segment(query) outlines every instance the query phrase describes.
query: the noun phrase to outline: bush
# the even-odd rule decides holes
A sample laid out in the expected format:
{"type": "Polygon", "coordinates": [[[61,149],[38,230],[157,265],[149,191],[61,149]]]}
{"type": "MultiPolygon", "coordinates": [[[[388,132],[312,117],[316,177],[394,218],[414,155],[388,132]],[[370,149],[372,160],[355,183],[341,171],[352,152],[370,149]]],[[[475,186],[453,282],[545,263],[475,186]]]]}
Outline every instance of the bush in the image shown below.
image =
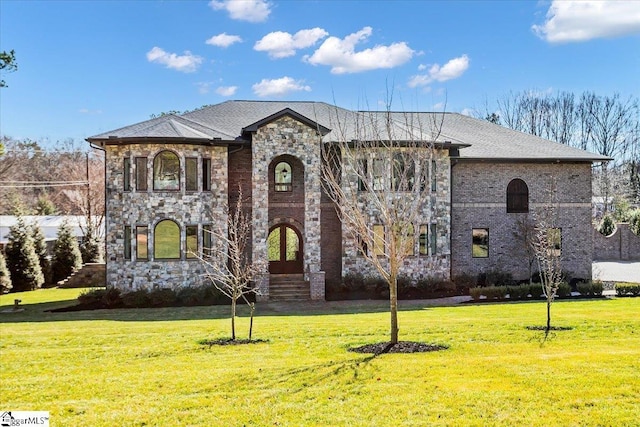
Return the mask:
{"type": "Polygon", "coordinates": [[[106,293],[106,289],[96,289],[87,291],[80,294],[77,298],[80,304],[95,307],[101,306],[104,297],[106,293]]]}
{"type": "Polygon", "coordinates": [[[640,209],[636,209],[631,215],[629,222],[630,229],[635,235],[640,236],[640,209]]]}
{"type": "Polygon", "coordinates": [[[601,234],[605,236],[609,236],[613,234],[614,233],[616,228],[614,220],[611,216],[607,214],[603,218],[600,224],[599,225],[598,230],[601,234]]]}
{"type": "Polygon", "coordinates": [[[594,296],[602,296],[604,288],[604,286],[603,282],[598,280],[599,281],[592,282],[591,284],[592,288],[592,292],[594,296]]]}
{"type": "Polygon", "coordinates": [[[464,295],[470,292],[470,289],[475,287],[477,282],[475,277],[471,275],[467,274],[461,274],[453,277],[453,282],[455,286],[458,293],[464,295]]]}
{"type": "Polygon", "coordinates": [[[176,292],[170,289],[155,289],[148,293],[148,298],[149,302],[152,307],[169,307],[174,305],[178,301],[176,292]]]}
{"type": "Polygon", "coordinates": [[[143,288],[139,290],[132,291],[122,294],[122,302],[125,307],[139,308],[143,308],[151,306],[151,301],[149,297],[149,292],[143,288]]]}
{"type": "Polygon", "coordinates": [[[484,273],[485,275],[485,281],[487,285],[500,286],[509,286],[515,284],[515,282],[511,273],[507,272],[497,269],[493,269],[484,273]]]}
{"type": "Polygon", "coordinates": [[[619,296],[640,296],[640,284],[634,283],[618,283],[615,285],[616,295],[619,296]]]}
{"type": "Polygon", "coordinates": [[[364,280],[364,276],[360,273],[348,273],[343,277],[342,282],[344,288],[348,291],[359,291],[365,289],[364,280]]]}
{"type": "Polygon", "coordinates": [[[583,296],[602,296],[603,291],[604,287],[603,283],[600,281],[591,282],[593,281],[586,281],[584,282],[578,282],[576,286],[577,286],[577,291],[583,296]]]}
{"type": "Polygon", "coordinates": [[[478,301],[483,294],[483,289],[485,288],[477,287],[473,287],[475,288],[470,288],[469,291],[470,296],[472,297],[474,301],[478,301]]]}
{"type": "Polygon", "coordinates": [[[527,285],[522,285],[520,286],[509,286],[508,288],[508,292],[511,300],[517,300],[526,299],[529,293],[529,286],[527,285]]]}
{"type": "Polygon", "coordinates": [[[561,282],[558,287],[557,292],[556,290],[556,295],[561,298],[566,298],[571,296],[571,287],[568,283],[564,282],[561,282]]]}
{"type": "Polygon", "coordinates": [[[483,293],[487,298],[488,299],[497,299],[501,300],[505,298],[507,294],[508,290],[506,286],[491,286],[489,287],[483,288],[483,293]]]}
{"type": "Polygon", "coordinates": [[[541,283],[534,283],[530,285],[529,286],[529,294],[530,294],[532,298],[537,299],[541,297],[543,293],[543,288],[541,283]]]}

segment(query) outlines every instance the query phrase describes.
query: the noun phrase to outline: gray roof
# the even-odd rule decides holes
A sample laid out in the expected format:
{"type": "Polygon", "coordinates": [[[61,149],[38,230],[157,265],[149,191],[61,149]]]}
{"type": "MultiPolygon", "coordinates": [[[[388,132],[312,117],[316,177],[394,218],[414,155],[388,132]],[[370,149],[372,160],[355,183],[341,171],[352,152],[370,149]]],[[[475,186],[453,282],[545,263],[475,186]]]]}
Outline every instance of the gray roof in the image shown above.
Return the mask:
{"type": "Polygon", "coordinates": [[[326,142],[342,140],[378,140],[382,137],[376,134],[376,129],[384,129],[384,135],[391,133],[394,140],[418,140],[452,144],[461,148],[458,156],[462,159],[495,160],[524,160],[605,161],[609,158],[506,128],[486,121],[455,113],[401,112],[366,112],[348,110],[321,102],[269,101],[229,101],[209,106],[181,115],[167,115],[91,137],[86,141],[113,143],[153,139],[209,143],[236,143],[250,140],[249,133],[268,118],[283,114],[292,114],[306,118],[309,125],[315,124],[322,133],[326,142]]]}

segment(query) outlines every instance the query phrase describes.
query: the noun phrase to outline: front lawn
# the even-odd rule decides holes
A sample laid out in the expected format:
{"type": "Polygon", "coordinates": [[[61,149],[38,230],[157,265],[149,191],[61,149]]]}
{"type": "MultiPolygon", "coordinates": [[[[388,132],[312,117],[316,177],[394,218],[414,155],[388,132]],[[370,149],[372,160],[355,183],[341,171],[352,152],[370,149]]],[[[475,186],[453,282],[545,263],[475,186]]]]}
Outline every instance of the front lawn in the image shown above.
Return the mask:
{"type": "MultiPolygon", "coordinates": [[[[51,425],[98,426],[243,426],[290,426],[501,425],[506,426],[637,425],[640,408],[640,298],[555,302],[552,311],[554,325],[574,328],[549,334],[525,328],[545,323],[545,302],[428,307],[423,301],[400,301],[400,339],[447,345],[449,349],[432,353],[369,355],[348,352],[348,348],[386,340],[388,333],[387,303],[379,300],[297,305],[258,303],[253,337],[267,342],[232,346],[200,346],[198,341],[229,336],[228,306],[105,310],[59,313],[43,312],[73,298],[78,289],[52,289],[20,294],[26,311],[0,315],[1,341],[0,393],[2,410],[43,410],[51,412],[51,425]]],[[[245,338],[248,325],[247,311],[242,307],[238,324],[239,338],[245,338]]],[[[1,311],[13,304],[14,294],[0,297],[1,311]]]]}

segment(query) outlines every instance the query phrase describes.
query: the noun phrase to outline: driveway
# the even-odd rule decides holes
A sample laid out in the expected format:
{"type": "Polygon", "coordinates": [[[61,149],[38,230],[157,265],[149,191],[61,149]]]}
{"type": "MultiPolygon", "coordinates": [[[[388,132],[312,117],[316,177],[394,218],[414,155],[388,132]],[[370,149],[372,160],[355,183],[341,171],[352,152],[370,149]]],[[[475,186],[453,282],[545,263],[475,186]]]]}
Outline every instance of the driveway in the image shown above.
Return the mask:
{"type": "Polygon", "coordinates": [[[593,279],[598,279],[603,281],[630,282],[635,282],[640,283],[640,262],[606,261],[598,261],[592,263],[592,273],[593,279]]]}

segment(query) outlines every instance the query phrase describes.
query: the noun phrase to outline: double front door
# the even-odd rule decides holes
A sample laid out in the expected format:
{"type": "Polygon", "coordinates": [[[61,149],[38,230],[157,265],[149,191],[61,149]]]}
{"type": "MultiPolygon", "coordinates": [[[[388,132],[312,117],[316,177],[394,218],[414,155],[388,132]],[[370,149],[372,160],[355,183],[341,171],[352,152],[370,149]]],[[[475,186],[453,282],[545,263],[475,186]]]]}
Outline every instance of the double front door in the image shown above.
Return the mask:
{"type": "Polygon", "coordinates": [[[269,235],[267,241],[267,246],[269,266],[269,272],[272,274],[290,274],[303,272],[303,263],[302,240],[300,233],[296,228],[289,224],[278,224],[270,229],[269,235]]]}

